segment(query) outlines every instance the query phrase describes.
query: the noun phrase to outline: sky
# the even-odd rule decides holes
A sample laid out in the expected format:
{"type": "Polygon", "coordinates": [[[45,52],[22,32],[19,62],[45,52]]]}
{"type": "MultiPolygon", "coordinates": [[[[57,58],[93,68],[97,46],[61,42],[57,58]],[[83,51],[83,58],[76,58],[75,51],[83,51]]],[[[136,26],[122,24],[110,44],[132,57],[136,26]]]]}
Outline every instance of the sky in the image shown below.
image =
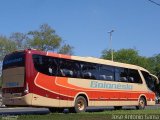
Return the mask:
{"type": "MultiPolygon", "coordinates": [[[[39,26],[46,23],[53,28],[60,37],[67,43],[74,47],[74,55],[85,56],[100,57],[104,49],[111,49],[118,50],[123,49],[133,48],[139,51],[140,55],[150,57],[156,54],[160,54],[160,6],[152,3],[148,0],[0,0],[0,35],[10,36],[12,33],[17,32],[27,33],[29,31],[34,30],[38,30],[39,26]],[[110,40],[108,31],[114,30],[112,34],[112,48],[109,41],[110,40]]],[[[160,3],[160,0],[152,0],[158,3],[160,3]]]]}

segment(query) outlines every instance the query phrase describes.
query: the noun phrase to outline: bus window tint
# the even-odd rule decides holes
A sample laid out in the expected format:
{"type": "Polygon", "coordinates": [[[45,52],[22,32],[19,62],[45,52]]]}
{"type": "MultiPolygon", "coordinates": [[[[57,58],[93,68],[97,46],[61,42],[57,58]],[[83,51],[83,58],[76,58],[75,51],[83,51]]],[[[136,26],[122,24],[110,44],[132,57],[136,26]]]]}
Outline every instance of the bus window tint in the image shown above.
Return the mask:
{"type": "Polygon", "coordinates": [[[59,75],[63,77],[73,77],[77,78],[80,77],[80,73],[79,66],[78,62],[77,62],[70,60],[60,59],[59,66],[59,75]]]}
{"type": "Polygon", "coordinates": [[[48,69],[49,75],[57,75],[58,68],[58,64],[57,59],[49,57],[47,63],[48,61],[48,69]]]}
{"type": "Polygon", "coordinates": [[[150,90],[155,91],[155,81],[154,81],[149,73],[142,71],[141,71],[145,80],[147,85],[150,90]]]}
{"type": "Polygon", "coordinates": [[[52,75],[56,75],[57,73],[57,67],[58,69],[57,64],[56,59],[55,59],[51,57],[39,55],[33,55],[33,60],[35,69],[39,72],[44,73],[42,74],[52,75]]]}
{"type": "Polygon", "coordinates": [[[15,67],[24,67],[25,65],[25,56],[24,52],[16,52],[10,55],[8,55],[4,58],[3,65],[3,69],[5,69],[15,67]]]}
{"type": "MultiPolygon", "coordinates": [[[[99,80],[112,81],[123,82],[138,83],[142,83],[141,77],[140,76],[138,70],[131,69],[118,67],[114,67],[112,66],[99,64],[86,62],[79,61],[66,59],[60,58],[56,58],[47,56],[39,55],[33,55],[33,58],[34,66],[37,71],[47,75],[53,76],[68,77],[74,78],[91,79],[99,80]]],[[[148,79],[147,77],[146,79],[148,79]]]]}
{"type": "Polygon", "coordinates": [[[89,79],[97,79],[97,65],[92,63],[83,63],[82,61],[81,66],[81,72],[82,78],[89,79]]]}
{"type": "Polygon", "coordinates": [[[128,82],[135,83],[141,83],[142,85],[142,80],[139,74],[138,70],[130,69],[129,70],[128,82]]]}
{"type": "Polygon", "coordinates": [[[128,82],[128,69],[126,68],[117,68],[119,67],[115,68],[115,80],[121,82],[128,82]]]}
{"type": "Polygon", "coordinates": [[[100,69],[99,74],[99,79],[101,80],[114,81],[114,67],[109,66],[105,65],[100,65],[100,67],[99,71],[100,69]]]}

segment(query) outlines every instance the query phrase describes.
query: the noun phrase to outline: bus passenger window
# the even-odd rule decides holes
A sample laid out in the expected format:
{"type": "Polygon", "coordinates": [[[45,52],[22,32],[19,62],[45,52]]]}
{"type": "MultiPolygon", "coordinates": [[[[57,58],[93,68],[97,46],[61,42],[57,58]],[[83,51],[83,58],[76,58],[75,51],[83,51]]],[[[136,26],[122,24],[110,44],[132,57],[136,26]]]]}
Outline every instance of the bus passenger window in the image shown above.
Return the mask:
{"type": "Polygon", "coordinates": [[[128,69],[126,68],[115,68],[115,80],[119,82],[128,82],[128,69]]]}
{"type": "Polygon", "coordinates": [[[63,77],[69,77],[78,78],[79,76],[79,66],[77,62],[76,64],[76,61],[62,59],[60,60],[60,64],[59,73],[60,71],[59,75],[63,77]]]}
{"type": "Polygon", "coordinates": [[[129,77],[129,82],[134,83],[135,81],[133,77],[129,77]]]}
{"type": "Polygon", "coordinates": [[[52,58],[49,58],[48,61],[48,70],[49,74],[53,76],[53,75],[57,75],[58,64],[56,59],[52,58]]]}
{"type": "Polygon", "coordinates": [[[72,77],[73,75],[73,71],[68,69],[60,69],[61,75],[63,76],[72,77]]]}
{"type": "Polygon", "coordinates": [[[47,75],[53,76],[51,75],[57,75],[57,67],[58,69],[56,59],[48,56],[38,55],[35,54],[32,56],[33,60],[34,66],[37,71],[47,75]]]}
{"type": "Polygon", "coordinates": [[[128,82],[127,79],[127,77],[120,77],[120,82],[128,82]]]}
{"type": "Polygon", "coordinates": [[[131,69],[127,70],[129,71],[129,76],[128,81],[132,83],[142,83],[142,80],[139,74],[138,70],[131,69]]]}
{"type": "Polygon", "coordinates": [[[105,65],[100,65],[99,72],[99,79],[101,80],[114,81],[114,67],[109,66],[105,65]]]}
{"type": "Polygon", "coordinates": [[[97,65],[92,63],[81,63],[81,72],[82,78],[87,79],[97,79],[97,65]]]}
{"type": "Polygon", "coordinates": [[[100,75],[99,76],[100,81],[101,80],[105,80],[112,81],[113,80],[113,76],[100,75]]]}
{"type": "Polygon", "coordinates": [[[93,77],[92,73],[90,72],[84,72],[83,75],[83,77],[87,79],[87,78],[92,79],[93,77]]]}

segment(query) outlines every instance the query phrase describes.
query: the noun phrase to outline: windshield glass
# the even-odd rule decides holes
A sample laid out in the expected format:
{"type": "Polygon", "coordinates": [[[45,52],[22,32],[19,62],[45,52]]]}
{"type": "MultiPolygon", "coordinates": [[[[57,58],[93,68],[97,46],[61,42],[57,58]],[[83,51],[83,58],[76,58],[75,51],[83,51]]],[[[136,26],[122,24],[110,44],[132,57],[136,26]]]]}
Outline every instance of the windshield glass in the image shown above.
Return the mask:
{"type": "Polygon", "coordinates": [[[24,57],[25,59],[24,54],[24,52],[18,52],[8,55],[4,58],[3,65],[3,69],[11,68],[16,67],[23,67],[25,63],[24,60],[25,62],[24,57]]]}
{"type": "Polygon", "coordinates": [[[149,89],[155,92],[156,79],[155,79],[147,72],[142,71],[143,76],[149,89]]]}
{"type": "Polygon", "coordinates": [[[23,52],[16,52],[5,56],[3,63],[2,78],[2,87],[5,88],[21,87],[25,86],[24,85],[25,71],[25,61],[24,63],[25,59],[24,61],[25,57],[25,53],[23,52]]]}

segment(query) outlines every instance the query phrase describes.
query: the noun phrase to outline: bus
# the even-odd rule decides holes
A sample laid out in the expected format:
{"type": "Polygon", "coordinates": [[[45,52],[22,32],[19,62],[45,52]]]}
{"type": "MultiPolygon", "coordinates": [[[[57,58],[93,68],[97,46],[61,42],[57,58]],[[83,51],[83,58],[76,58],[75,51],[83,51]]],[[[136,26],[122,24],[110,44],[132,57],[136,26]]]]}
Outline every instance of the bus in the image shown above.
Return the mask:
{"type": "Polygon", "coordinates": [[[155,105],[155,98],[154,87],[153,82],[159,82],[157,78],[144,68],[134,65],[116,62],[90,57],[84,57],[74,56],[59,54],[51,52],[47,52],[31,49],[28,49],[20,51],[16,51],[6,55],[3,61],[2,76],[2,88],[3,104],[7,106],[21,106],[44,107],[49,108],[50,112],[62,111],[65,107],[72,112],[80,113],[78,112],[85,112],[87,107],[94,106],[96,107],[101,106],[114,106],[115,109],[120,109],[124,106],[134,106],[138,109],[144,109],[146,105],[155,105]]]}

